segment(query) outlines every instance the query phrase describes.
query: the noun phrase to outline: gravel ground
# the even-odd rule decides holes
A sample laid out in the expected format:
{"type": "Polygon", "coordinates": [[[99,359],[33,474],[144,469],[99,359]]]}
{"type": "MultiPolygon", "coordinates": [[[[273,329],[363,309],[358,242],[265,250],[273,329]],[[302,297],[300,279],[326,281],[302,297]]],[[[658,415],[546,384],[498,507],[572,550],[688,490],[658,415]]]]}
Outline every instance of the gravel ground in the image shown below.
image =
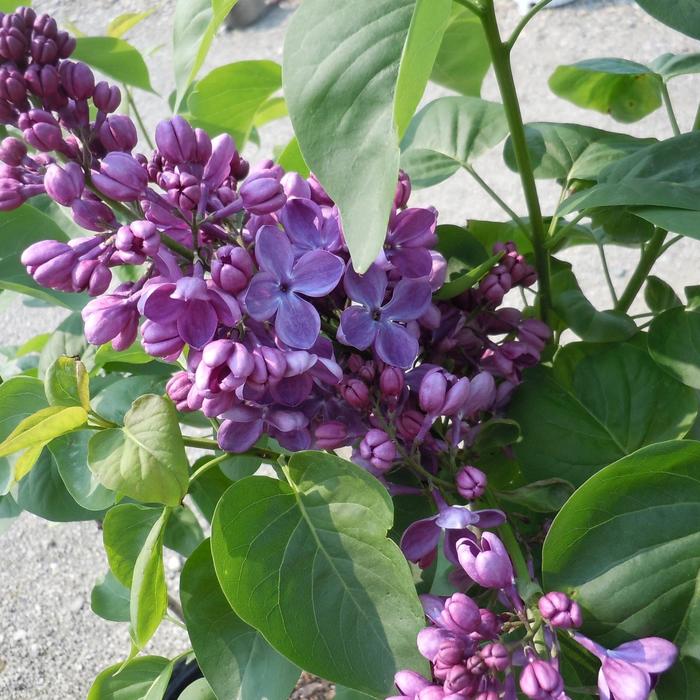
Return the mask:
{"type": "MultiPolygon", "coordinates": [[[[47,700],[83,698],[95,675],[107,665],[122,659],[129,649],[126,626],[106,622],[91,614],[89,602],[91,587],[107,566],[96,524],[53,525],[25,513],[2,538],[0,552],[0,698],[11,700],[47,700]]],[[[581,121],[595,126],[642,135],[671,135],[662,109],[634,126],[616,124],[604,116],[581,110],[549,93],[545,82],[556,65],[591,57],[620,56],[645,62],[665,52],[697,51],[697,43],[657,24],[629,0],[582,0],[572,5],[540,15],[523,35],[514,53],[514,67],[526,120],[581,121]]],[[[284,3],[252,28],[221,33],[216,39],[205,69],[240,59],[268,58],[280,61],[285,27],[295,3],[284,3]]],[[[418,192],[417,201],[437,205],[443,222],[461,222],[467,217],[502,219],[501,212],[466,176],[458,175],[440,188],[418,192]]],[[[149,50],[152,82],[159,93],[166,96],[172,88],[169,39],[171,31],[173,1],[160,2],[158,11],[129,34],[129,40],[144,51],[149,50]],[[148,50],[154,38],[163,45],[148,50]]],[[[100,34],[110,19],[122,12],[144,9],[145,1],[71,0],[35,0],[37,10],[54,14],[61,22],[71,21],[88,34],[100,34]]],[[[61,316],[57,311],[22,307],[20,298],[3,294],[0,298],[0,345],[19,343],[54,326],[61,316]]],[[[698,245],[689,239],[674,246],[654,270],[680,290],[686,284],[697,284],[698,245]]],[[[478,171],[518,211],[524,210],[517,178],[504,168],[498,149],[478,162],[478,171]]],[[[590,249],[578,249],[567,254],[589,296],[600,305],[609,303],[596,256],[590,249]]],[[[679,78],[672,83],[671,92],[682,125],[690,125],[698,102],[697,79],[679,78]]],[[[164,624],[147,651],[167,655],[183,650],[187,635],[172,625],[164,624]]],[[[623,249],[614,249],[609,256],[616,284],[621,288],[636,263],[636,257],[623,249]]],[[[288,124],[281,121],[264,129],[261,153],[249,153],[252,159],[268,154],[274,144],[285,143],[291,133],[288,124]]],[[[161,98],[145,95],[143,101],[146,122],[151,126],[167,112],[161,98]]],[[[518,19],[513,3],[502,0],[499,9],[504,28],[512,27],[518,19]]],[[[545,211],[553,210],[558,193],[546,183],[540,187],[545,211]]],[[[181,566],[177,556],[166,556],[166,567],[173,583],[181,566]]],[[[486,98],[497,99],[497,90],[490,75],[483,90],[486,98]]],[[[432,99],[444,93],[431,85],[425,99],[432,99]]],[[[297,697],[317,696],[317,685],[307,696],[297,690],[297,697]]]]}

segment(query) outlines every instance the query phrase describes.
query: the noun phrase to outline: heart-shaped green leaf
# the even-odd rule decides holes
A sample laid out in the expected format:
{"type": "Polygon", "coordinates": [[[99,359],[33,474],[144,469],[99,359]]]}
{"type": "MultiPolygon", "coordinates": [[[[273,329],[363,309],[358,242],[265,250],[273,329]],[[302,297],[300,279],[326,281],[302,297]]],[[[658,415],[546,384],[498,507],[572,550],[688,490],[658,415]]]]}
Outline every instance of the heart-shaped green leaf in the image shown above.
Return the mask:
{"type": "Polygon", "coordinates": [[[700,39],[700,7],[695,0],[660,0],[637,0],[638,4],[647,12],[661,22],[693,38],[700,39]]]}
{"type": "Polygon", "coordinates": [[[73,53],[73,57],[88,64],[107,76],[127,85],[134,86],[153,93],[147,66],[140,52],[125,40],[116,37],[102,36],[78,37],[76,47],[73,53]]]}
{"type": "Polygon", "coordinates": [[[687,310],[681,307],[676,307],[666,311],[654,319],[649,330],[649,348],[651,355],[656,362],[674,377],[685,384],[696,389],[700,389],[700,310],[687,310]]]}

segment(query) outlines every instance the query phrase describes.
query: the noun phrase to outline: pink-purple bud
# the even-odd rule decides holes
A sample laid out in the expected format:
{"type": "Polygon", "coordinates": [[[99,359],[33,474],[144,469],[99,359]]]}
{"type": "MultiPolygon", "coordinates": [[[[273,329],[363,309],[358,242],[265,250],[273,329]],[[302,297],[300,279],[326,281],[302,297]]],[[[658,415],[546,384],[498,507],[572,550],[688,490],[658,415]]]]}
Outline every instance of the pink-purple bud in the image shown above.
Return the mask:
{"type": "Polygon", "coordinates": [[[88,259],[79,261],[73,269],[71,277],[75,291],[87,291],[92,296],[97,296],[104,293],[108,288],[112,278],[112,274],[110,270],[103,262],[98,259],[88,259]]]}
{"type": "Polygon", "coordinates": [[[44,177],[44,186],[47,194],[58,203],[64,206],[69,206],[82,195],[85,183],[82,169],[77,163],[69,162],[62,167],[57,164],[52,164],[47,167],[44,177]]]}
{"type": "Polygon", "coordinates": [[[498,671],[504,671],[510,666],[510,655],[506,647],[501,642],[497,642],[487,644],[479,651],[485,665],[489,668],[498,671]]]}
{"type": "Polygon", "coordinates": [[[21,115],[18,125],[23,131],[23,135],[26,141],[40,151],[62,150],[64,143],[60,126],[54,117],[48,112],[38,109],[32,109],[26,114],[21,115]]]}
{"type": "Polygon", "coordinates": [[[275,212],[282,208],[286,202],[286,196],[279,180],[273,177],[259,177],[247,181],[241,186],[240,191],[244,206],[252,213],[261,215],[275,212]]]}
{"type": "Polygon", "coordinates": [[[466,665],[460,664],[450,669],[445,680],[444,687],[446,693],[457,693],[463,696],[469,697],[475,691],[478,686],[479,678],[470,673],[466,665]]]}
{"type": "Polygon", "coordinates": [[[7,137],[0,143],[0,161],[12,166],[20,166],[27,154],[27,149],[25,143],[14,137],[7,137]]]}
{"type": "Polygon", "coordinates": [[[468,538],[461,539],[457,543],[457,553],[460,564],[470,578],[478,584],[486,588],[506,588],[512,585],[513,577],[513,571],[511,562],[505,547],[501,541],[494,533],[484,531],[479,544],[468,538]]]}
{"type": "Polygon", "coordinates": [[[439,415],[445,400],[448,384],[444,373],[439,367],[428,371],[423,378],[420,384],[419,391],[419,403],[421,410],[430,415],[439,415]]]}
{"type": "Polygon", "coordinates": [[[197,146],[194,129],[190,125],[183,117],[177,115],[171,119],[160,121],[156,127],[155,138],[159,152],[172,164],[180,164],[192,161],[195,155],[197,146]]]}
{"type": "Polygon", "coordinates": [[[69,289],[71,285],[70,280],[72,271],[77,261],[77,254],[69,245],[53,240],[45,240],[32,244],[22,253],[21,261],[27,268],[28,273],[42,286],[59,289],[69,289]]]}
{"type": "Polygon", "coordinates": [[[92,180],[97,189],[108,197],[118,201],[135,201],[142,195],[148,184],[148,178],[145,170],[136,159],[129,154],[117,151],[109,153],[102,161],[99,172],[93,171],[92,180]]]}
{"type": "Polygon", "coordinates": [[[85,64],[81,62],[63,61],[60,66],[59,71],[63,88],[68,96],[76,100],[86,100],[92,96],[95,88],[95,84],[94,75],[91,69],[85,64]]]}
{"type": "Polygon", "coordinates": [[[109,113],[115,112],[121,101],[121,93],[118,87],[110,84],[105,81],[100,81],[95,85],[92,97],[93,102],[96,108],[102,112],[109,113]]]}
{"type": "Polygon", "coordinates": [[[396,446],[392,441],[390,437],[385,431],[375,428],[368,431],[360,444],[359,449],[361,457],[371,463],[378,471],[383,472],[390,470],[394,464],[397,456],[396,446]]]}
{"type": "Polygon", "coordinates": [[[463,593],[455,593],[445,601],[444,607],[440,614],[440,624],[447,629],[457,634],[468,635],[476,631],[480,624],[480,619],[479,608],[475,602],[463,593]]]}
{"type": "Polygon", "coordinates": [[[407,670],[403,670],[396,673],[394,677],[394,681],[396,686],[401,693],[410,697],[414,696],[422,690],[430,685],[429,681],[419,674],[413,671],[407,670]]]}
{"type": "Polygon", "coordinates": [[[348,434],[348,430],[346,425],[339,421],[327,421],[317,426],[314,432],[315,445],[318,449],[327,450],[334,450],[347,444],[348,434]]]}
{"type": "Polygon", "coordinates": [[[405,384],[405,376],[403,370],[390,366],[386,366],[381,373],[379,382],[381,394],[384,399],[390,402],[395,402],[400,396],[403,391],[405,384]]]}
{"type": "Polygon", "coordinates": [[[529,698],[533,700],[558,700],[564,689],[563,679],[559,673],[550,662],[536,659],[529,662],[522,671],[519,682],[522,692],[529,698]]]}
{"type": "Polygon", "coordinates": [[[411,194],[411,183],[410,178],[407,173],[400,169],[398,179],[394,200],[394,205],[397,209],[406,207],[411,194]]]}
{"type": "Polygon", "coordinates": [[[101,143],[107,152],[114,151],[121,151],[130,152],[136,145],[138,140],[136,128],[132,120],[127,115],[112,115],[105,118],[98,130],[98,137],[101,143]]]}
{"type": "Polygon", "coordinates": [[[579,604],[563,593],[559,592],[550,592],[540,598],[538,602],[538,607],[544,620],[554,627],[567,628],[577,628],[581,626],[583,622],[582,612],[579,604]]]}
{"type": "Polygon", "coordinates": [[[120,251],[127,253],[133,253],[140,257],[155,255],[160,246],[160,235],[155,225],[149,221],[143,220],[139,220],[123,226],[119,228],[115,237],[115,247],[120,251]]]}
{"type": "Polygon", "coordinates": [[[360,410],[368,407],[370,401],[369,390],[366,384],[359,379],[351,378],[341,385],[340,390],[342,396],[352,407],[360,410]]]}
{"type": "Polygon", "coordinates": [[[188,402],[188,398],[193,386],[193,382],[190,374],[185,371],[180,371],[173,374],[166,385],[166,392],[168,396],[173,402],[177,410],[183,412],[188,412],[192,410],[188,402]]]}
{"type": "Polygon", "coordinates": [[[455,482],[459,493],[462,497],[468,500],[475,500],[481,497],[485,493],[487,482],[486,475],[480,470],[472,466],[464,466],[458,472],[455,478],[455,482]]]}
{"type": "Polygon", "coordinates": [[[25,79],[21,72],[15,68],[11,67],[2,67],[0,70],[0,98],[4,99],[13,104],[19,106],[24,104],[27,96],[27,87],[25,79]]]}
{"type": "Polygon", "coordinates": [[[254,270],[253,260],[249,253],[243,248],[239,246],[225,245],[217,250],[211,263],[211,270],[212,278],[218,287],[232,294],[238,294],[246,288],[252,277],[254,270]]]}
{"type": "Polygon", "coordinates": [[[88,230],[100,232],[110,229],[117,223],[112,210],[102,202],[91,196],[86,192],[81,199],[75,200],[71,205],[73,218],[78,225],[88,230]]]}

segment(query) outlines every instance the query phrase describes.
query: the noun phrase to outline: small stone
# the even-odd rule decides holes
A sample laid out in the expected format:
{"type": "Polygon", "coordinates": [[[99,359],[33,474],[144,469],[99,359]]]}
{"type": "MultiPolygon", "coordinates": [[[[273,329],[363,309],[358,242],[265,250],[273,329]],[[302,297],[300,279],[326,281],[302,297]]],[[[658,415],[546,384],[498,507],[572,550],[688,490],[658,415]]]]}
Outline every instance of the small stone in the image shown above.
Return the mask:
{"type": "Polygon", "coordinates": [[[182,563],[180,557],[176,555],[172,555],[167,558],[166,566],[168,570],[172,572],[180,571],[182,567],[182,563]]]}
{"type": "Polygon", "coordinates": [[[69,610],[74,613],[79,612],[82,608],[84,604],[84,599],[79,596],[74,598],[69,605],[69,610]]]}
{"type": "Polygon", "coordinates": [[[41,649],[39,645],[40,644],[34,643],[29,646],[29,653],[32,657],[36,658],[37,657],[41,654],[41,649]]]}
{"type": "Polygon", "coordinates": [[[27,636],[27,634],[26,630],[20,629],[18,629],[13,635],[12,639],[14,640],[12,641],[19,642],[25,640],[27,636]]]}

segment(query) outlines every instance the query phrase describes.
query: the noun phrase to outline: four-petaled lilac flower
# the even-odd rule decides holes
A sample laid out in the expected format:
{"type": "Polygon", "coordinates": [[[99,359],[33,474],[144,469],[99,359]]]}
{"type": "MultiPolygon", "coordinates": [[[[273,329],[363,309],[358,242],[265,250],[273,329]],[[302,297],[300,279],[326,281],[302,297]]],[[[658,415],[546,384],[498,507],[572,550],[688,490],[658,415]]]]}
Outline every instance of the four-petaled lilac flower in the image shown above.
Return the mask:
{"type": "Polygon", "coordinates": [[[666,671],[675,663],[678,651],[675,645],[665,639],[657,637],[648,637],[625,643],[610,651],[577,632],[573,638],[602,662],[598,678],[598,687],[601,700],[647,700],[656,680],[656,676],[666,671]]]}
{"type": "Polygon", "coordinates": [[[304,254],[295,263],[292,245],[284,232],[272,226],[263,226],[256,235],[255,255],[261,271],[254,276],[245,295],[245,305],[251,317],[260,321],[274,318],[275,331],[281,341],[292,348],[307,349],[313,346],[320,334],[320,316],[315,307],[300,296],[321,297],[332,291],[337,285],[343,273],[343,263],[340,258],[326,251],[316,250],[304,254]]]}
{"type": "Polygon", "coordinates": [[[400,271],[402,275],[411,278],[417,278],[430,276],[433,266],[433,258],[429,249],[435,245],[436,239],[435,229],[437,221],[437,214],[433,209],[411,208],[403,211],[396,216],[387,235],[384,256],[389,263],[400,271]]]}
{"type": "Polygon", "coordinates": [[[306,252],[319,249],[337,253],[342,247],[342,241],[337,211],[326,216],[319,205],[310,199],[292,198],[286,204],[279,216],[296,255],[300,255],[306,252]]]}
{"type": "Polygon", "coordinates": [[[349,264],[344,277],[344,287],[348,296],[360,306],[353,305],[343,311],[338,336],[339,340],[360,350],[373,346],[381,360],[396,367],[407,368],[413,364],[418,353],[418,340],[401,323],[414,321],[426,311],[431,301],[430,286],[426,279],[403,279],[395,286],[391,300],[384,304],[388,281],[386,273],[374,265],[363,275],[359,275],[349,264]]]}

